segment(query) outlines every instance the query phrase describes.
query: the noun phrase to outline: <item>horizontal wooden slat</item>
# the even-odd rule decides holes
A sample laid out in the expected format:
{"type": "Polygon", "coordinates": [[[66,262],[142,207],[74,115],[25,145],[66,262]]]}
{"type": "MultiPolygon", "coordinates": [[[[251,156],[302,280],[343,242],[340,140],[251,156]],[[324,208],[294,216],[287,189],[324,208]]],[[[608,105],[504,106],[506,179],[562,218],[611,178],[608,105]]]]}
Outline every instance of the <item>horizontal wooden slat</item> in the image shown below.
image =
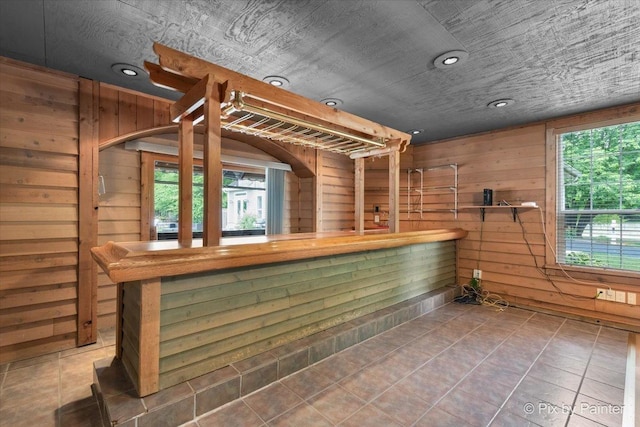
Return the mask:
{"type": "Polygon", "coordinates": [[[0,290],[31,288],[41,286],[70,283],[75,283],[77,280],[77,269],[69,267],[57,267],[37,270],[17,271],[10,271],[2,273],[2,280],[0,283],[0,290]]]}
{"type": "Polygon", "coordinates": [[[57,222],[78,221],[78,210],[76,206],[49,206],[38,204],[32,204],[28,205],[22,204],[2,204],[0,207],[0,218],[6,222],[57,222]]]}
{"type": "Polygon", "coordinates": [[[123,221],[100,221],[98,228],[98,235],[110,235],[129,234],[140,233],[140,221],[123,221]]]}
{"type": "MultiPolygon", "coordinates": [[[[45,93],[53,88],[58,88],[64,90],[64,93],[71,94],[70,99],[76,103],[77,99],[75,92],[77,88],[77,76],[59,71],[50,69],[46,69],[38,66],[16,61],[3,57],[0,63],[0,72],[5,76],[14,79],[18,82],[15,86],[21,88],[30,87],[30,83],[36,82],[40,84],[45,93]]],[[[42,91],[37,93],[36,99],[41,98],[42,91]]]]}
{"type": "Polygon", "coordinates": [[[77,224],[72,222],[68,223],[59,223],[55,224],[49,223],[37,223],[33,222],[28,224],[18,223],[0,223],[0,240],[24,240],[66,238],[78,236],[77,224]]]}
{"type": "Polygon", "coordinates": [[[48,254],[43,254],[12,256],[7,256],[2,258],[2,263],[0,263],[0,272],[23,270],[35,270],[44,268],[66,266],[77,266],[78,256],[77,252],[68,252],[70,253],[58,252],[60,253],[48,254]]]}
{"type": "Polygon", "coordinates": [[[52,337],[54,334],[54,328],[53,321],[40,321],[22,325],[9,326],[0,328],[0,342],[4,346],[8,346],[29,341],[33,341],[45,338],[52,337]]]}
{"type": "MultiPolygon", "coordinates": [[[[76,333],[68,333],[66,334],[53,336],[33,341],[22,342],[12,345],[8,345],[0,347],[0,363],[6,363],[10,361],[25,359],[74,347],[76,342],[76,333]]],[[[0,338],[0,344],[2,343],[0,338]]]]}
{"type": "Polygon", "coordinates": [[[30,131],[11,129],[0,129],[0,145],[5,147],[63,154],[74,155],[78,155],[78,138],[73,136],[63,136],[47,134],[46,132],[40,134],[30,131]]]}
{"type": "MultiPolygon", "coordinates": [[[[77,136],[78,132],[78,124],[74,116],[70,115],[64,120],[58,120],[56,117],[26,113],[4,109],[0,115],[0,126],[10,129],[21,130],[30,130],[39,133],[48,132],[55,135],[59,135],[73,137],[77,136]]],[[[5,82],[3,80],[3,87],[5,82]]]]}
{"type": "Polygon", "coordinates": [[[36,241],[0,241],[0,257],[7,257],[27,255],[40,255],[45,254],[68,253],[77,252],[78,246],[76,239],[67,239],[51,240],[43,239],[36,241]]]}
{"type": "Polygon", "coordinates": [[[78,204],[78,193],[77,188],[68,188],[64,189],[56,188],[42,188],[5,185],[3,185],[0,194],[0,203],[29,203],[53,205],[58,204],[78,204]]]}
{"type": "Polygon", "coordinates": [[[24,306],[7,309],[3,309],[0,313],[0,324],[7,326],[14,325],[27,324],[44,320],[50,320],[60,317],[76,315],[77,302],[74,300],[63,300],[47,303],[39,304],[36,306],[24,306]]]}
{"type": "Polygon", "coordinates": [[[75,300],[77,296],[77,290],[74,283],[58,287],[39,289],[32,289],[27,292],[23,292],[0,295],[0,309],[4,309],[18,307],[71,300],[75,300]]]}
{"type": "Polygon", "coordinates": [[[78,177],[76,173],[68,171],[51,171],[39,169],[14,166],[3,166],[0,170],[0,184],[9,184],[29,186],[56,187],[77,188],[78,184],[78,177]]]}
{"type": "Polygon", "coordinates": [[[78,156],[40,151],[1,147],[0,150],[0,163],[4,165],[11,165],[20,167],[39,168],[37,169],[75,172],[78,172],[78,156]]]}

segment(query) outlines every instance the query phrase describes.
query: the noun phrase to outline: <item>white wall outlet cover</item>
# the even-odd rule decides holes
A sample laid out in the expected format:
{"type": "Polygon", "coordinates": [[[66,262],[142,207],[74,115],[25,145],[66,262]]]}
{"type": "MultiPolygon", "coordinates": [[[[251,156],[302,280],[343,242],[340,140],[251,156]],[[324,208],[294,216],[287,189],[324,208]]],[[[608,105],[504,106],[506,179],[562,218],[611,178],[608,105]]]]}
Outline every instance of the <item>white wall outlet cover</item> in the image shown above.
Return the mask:
{"type": "Polygon", "coordinates": [[[605,290],[606,300],[611,301],[615,301],[615,291],[610,289],[605,290]]]}
{"type": "Polygon", "coordinates": [[[632,292],[629,292],[627,295],[627,303],[631,305],[636,305],[636,294],[632,292]]]}
{"type": "Polygon", "coordinates": [[[602,288],[598,288],[597,291],[597,299],[606,300],[606,289],[602,288]]]}
{"type": "Polygon", "coordinates": [[[615,291],[615,297],[616,302],[623,303],[627,302],[626,301],[626,293],[623,291],[615,291]]]}

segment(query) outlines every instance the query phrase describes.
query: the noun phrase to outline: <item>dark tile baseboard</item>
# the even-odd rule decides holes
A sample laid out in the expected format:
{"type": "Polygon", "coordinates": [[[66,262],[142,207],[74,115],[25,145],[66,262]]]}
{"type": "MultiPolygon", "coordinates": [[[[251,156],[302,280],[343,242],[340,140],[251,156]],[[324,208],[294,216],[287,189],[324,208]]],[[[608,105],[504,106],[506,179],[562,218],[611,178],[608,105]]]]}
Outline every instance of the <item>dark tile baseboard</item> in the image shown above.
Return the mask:
{"type": "Polygon", "coordinates": [[[143,398],[137,397],[133,384],[129,381],[119,360],[112,357],[94,362],[94,381],[93,390],[100,404],[104,425],[136,427],[153,426],[174,426],[183,424],[236,399],[251,393],[341,351],[451,302],[459,292],[459,287],[444,287],[386,308],[238,362],[143,398]]]}

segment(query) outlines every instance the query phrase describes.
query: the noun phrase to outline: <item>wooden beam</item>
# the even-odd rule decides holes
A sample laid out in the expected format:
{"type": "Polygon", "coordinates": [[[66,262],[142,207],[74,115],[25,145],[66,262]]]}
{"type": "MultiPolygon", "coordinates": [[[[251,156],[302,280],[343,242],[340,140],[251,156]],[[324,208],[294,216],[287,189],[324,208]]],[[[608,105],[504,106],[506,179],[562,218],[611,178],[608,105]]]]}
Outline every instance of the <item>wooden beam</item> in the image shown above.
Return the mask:
{"type": "Polygon", "coordinates": [[[323,160],[324,152],[315,149],[316,163],[316,170],[314,180],[315,197],[314,198],[314,232],[322,232],[324,227],[323,224],[323,213],[324,187],[323,164],[323,160]]]}
{"type": "Polygon", "coordinates": [[[193,121],[191,116],[186,116],[181,119],[179,126],[179,151],[178,155],[179,171],[179,217],[178,240],[181,246],[187,247],[191,247],[193,233],[192,229],[193,221],[193,167],[194,163],[193,158],[194,134],[193,121]]]}
{"type": "Polygon", "coordinates": [[[97,246],[98,224],[98,141],[99,137],[98,128],[99,83],[94,81],[80,78],[79,83],[79,176],[78,191],[79,195],[78,220],[79,245],[78,250],[78,283],[77,345],[80,346],[97,342],[97,267],[91,258],[90,253],[91,248],[97,246]]]}
{"type": "Polygon", "coordinates": [[[154,85],[167,89],[174,90],[184,93],[188,92],[198,81],[198,79],[190,78],[166,71],[156,64],[144,60],[144,67],[149,73],[150,79],[154,85]]]}
{"type": "Polygon", "coordinates": [[[155,162],[151,153],[145,152],[141,152],[141,176],[140,217],[141,241],[155,240],[157,238],[155,230],[154,217],[154,198],[155,162]]]}
{"type": "Polygon", "coordinates": [[[130,140],[138,139],[150,136],[168,133],[177,133],[178,129],[177,124],[172,124],[168,125],[159,126],[151,128],[139,130],[102,141],[99,144],[99,150],[102,151],[106,149],[130,140]]]}
{"type": "Polygon", "coordinates": [[[165,70],[190,78],[200,79],[209,74],[215,75],[219,83],[229,81],[229,91],[237,90],[251,95],[252,98],[293,110],[299,113],[354,130],[370,136],[407,141],[411,141],[411,136],[406,133],[383,126],[379,124],[346,112],[329,107],[323,104],[252,78],[171,48],[155,42],[153,48],[158,57],[160,66],[165,70]]]}
{"type": "Polygon", "coordinates": [[[355,160],[355,229],[356,233],[360,234],[364,232],[364,199],[365,177],[365,171],[364,158],[359,158],[355,160]]]}
{"type": "Polygon", "coordinates": [[[204,211],[203,246],[218,246],[220,242],[222,223],[222,177],[221,146],[220,95],[220,85],[215,83],[212,75],[207,81],[204,106],[204,125],[205,129],[204,136],[203,164],[204,172],[204,211]]]}
{"type": "Polygon", "coordinates": [[[118,359],[122,359],[122,342],[123,338],[122,334],[123,328],[123,318],[122,320],[123,312],[124,284],[121,282],[116,282],[116,315],[116,325],[115,329],[116,333],[115,342],[115,355],[118,359]]]}
{"type": "Polygon", "coordinates": [[[153,393],[159,391],[159,358],[160,336],[160,318],[161,282],[159,278],[153,278],[146,280],[142,280],[140,288],[140,321],[138,334],[139,338],[139,352],[138,391],[141,396],[145,396],[153,393]]]}
{"type": "Polygon", "coordinates": [[[400,217],[399,194],[400,182],[399,178],[400,174],[400,152],[397,150],[392,150],[389,154],[389,221],[388,219],[389,231],[392,233],[396,233],[400,231],[400,217]]]}
{"type": "Polygon", "coordinates": [[[204,105],[206,88],[209,80],[212,76],[207,75],[200,80],[187,92],[177,101],[171,105],[170,110],[171,120],[176,123],[188,115],[190,115],[204,105]]]}

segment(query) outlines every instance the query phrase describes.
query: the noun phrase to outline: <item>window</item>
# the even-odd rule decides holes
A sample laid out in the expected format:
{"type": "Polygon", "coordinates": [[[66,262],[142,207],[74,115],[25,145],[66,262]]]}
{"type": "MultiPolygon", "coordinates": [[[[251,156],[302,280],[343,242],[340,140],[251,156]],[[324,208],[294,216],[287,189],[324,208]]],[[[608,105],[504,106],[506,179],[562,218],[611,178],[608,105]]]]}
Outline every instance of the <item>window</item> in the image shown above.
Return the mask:
{"type": "Polygon", "coordinates": [[[640,271],[640,121],[617,125],[562,133],[558,135],[557,202],[557,261],[563,264],[635,271],[640,271]]]}
{"type": "MultiPolygon", "coordinates": [[[[223,169],[222,220],[222,236],[229,236],[265,234],[266,212],[263,208],[251,210],[251,206],[257,206],[260,199],[260,206],[266,190],[264,169],[238,168],[237,169],[223,169]]],[[[178,164],[167,161],[155,161],[154,178],[154,222],[159,240],[177,239],[177,233],[179,220],[178,195],[178,164]]],[[[194,166],[193,183],[193,236],[197,238],[202,237],[203,225],[203,205],[204,179],[202,166],[194,166]]]]}

